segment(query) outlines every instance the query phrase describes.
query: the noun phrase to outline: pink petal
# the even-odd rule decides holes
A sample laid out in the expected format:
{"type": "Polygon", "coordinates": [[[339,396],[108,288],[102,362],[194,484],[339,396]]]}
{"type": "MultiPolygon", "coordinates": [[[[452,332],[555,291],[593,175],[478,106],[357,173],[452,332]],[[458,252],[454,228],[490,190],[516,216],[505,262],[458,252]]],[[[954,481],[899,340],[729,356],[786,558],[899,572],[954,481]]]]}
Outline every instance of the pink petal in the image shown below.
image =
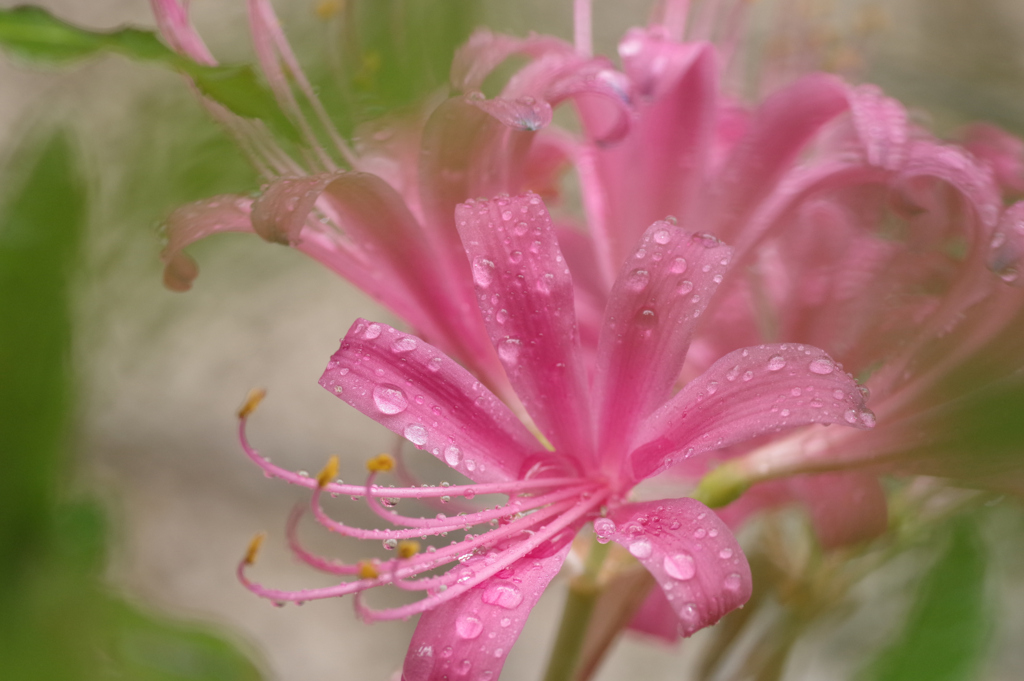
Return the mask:
{"type": "Polygon", "coordinates": [[[888,512],[885,492],[875,476],[857,472],[844,472],[793,477],[789,484],[807,506],[814,529],[823,547],[828,549],[851,545],[872,539],[884,533],[888,527],[888,512]]]}
{"type": "Polygon", "coordinates": [[[151,0],[151,6],[161,35],[175,51],[189,57],[200,64],[209,65],[216,65],[216,61],[189,21],[187,2],[181,3],[177,0],[151,0]]]}
{"type": "Polygon", "coordinates": [[[660,589],[652,589],[648,594],[643,603],[628,624],[629,629],[653,636],[671,644],[676,642],[679,638],[679,618],[668,600],[664,591],[660,589]]]}
{"type": "Polygon", "coordinates": [[[763,433],[815,423],[838,423],[863,429],[874,426],[874,416],[868,411],[856,382],[818,348],[793,344],[771,344],[737,350],[721,358],[700,376],[689,383],[670,401],[642,423],[637,441],[645,443],[630,455],[634,476],[641,480],[662,470],[679,458],[686,458],[746,441],[763,433]]]}
{"type": "Polygon", "coordinates": [[[607,515],[610,522],[599,520],[595,522],[595,530],[601,539],[611,539],[622,545],[648,569],[660,585],[672,609],[679,618],[678,628],[681,635],[688,636],[702,628],[713,624],[730,611],[744,604],[751,595],[752,583],[749,565],[738,543],[729,528],[709,509],[695,499],[681,498],[622,505],[607,515]]]}
{"type": "Polygon", "coordinates": [[[896,171],[906,159],[906,149],[908,137],[908,128],[906,110],[898,101],[884,96],[880,89],[872,85],[862,85],[851,90],[849,95],[850,109],[854,125],[863,145],[867,161],[871,165],[896,171]]]}
{"type": "Polygon", "coordinates": [[[599,449],[606,460],[621,461],[637,424],[667,400],[682,368],[694,329],[728,267],[732,250],[713,237],[689,233],[667,222],[657,222],[649,228],[623,266],[608,301],[599,343],[593,391],[599,431],[599,449]]]}
{"type": "Polygon", "coordinates": [[[570,55],[574,53],[572,46],[562,40],[546,35],[535,35],[522,39],[492,32],[487,29],[479,29],[473,33],[465,44],[455,52],[451,69],[450,80],[453,87],[464,92],[481,91],[484,82],[494,69],[511,56],[522,54],[536,59],[548,54],[559,54],[570,55]]]}
{"type": "Polygon", "coordinates": [[[211,234],[223,232],[254,232],[250,216],[252,200],[241,196],[224,195],[181,206],[168,217],[165,226],[167,242],[161,252],[161,259],[165,265],[164,283],[167,288],[180,292],[189,290],[198,273],[198,268],[193,260],[182,251],[185,247],[211,234]]]}
{"type": "Polygon", "coordinates": [[[960,134],[964,146],[974,157],[988,164],[993,170],[997,180],[1005,192],[1024,192],[1024,140],[994,125],[986,123],[975,123],[966,127],[960,134]]]}
{"type": "Polygon", "coordinates": [[[464,594],[421,615],[403,666],[402,681],[442,681],[464,678],[497,680],[507,656],[518,637],[530,612],[551,580],[557,575],[571,545],[566,544],[559,552],[545,557],[527,556],[464,594]]]}
{"type": "Polygon", "coordinates": [[[584,462],[592,453],[585,367],[581,360],[570,272],[561,253],[550,218],[540,197],[532,193],[514,197],[466,202],[456,209],[456,222],[471,263],[479,303],[486,327],[511,383],[531,417],[557,450],[584,462]]]}
{"type": "Polygon", "coordinates": [[[475,482],[498,482],[518,479],[526,459],[542,448],[507,407],[461,366],[422,340],[398,331],[386,325],[358,319],[350,329],[319,381],[323,387],[363,413],[432,454],[475,482]]]}
{"type": "Polygon", "coordinates": [[[716,211],[713,232],[720,238],[731,243],[736,241],[736,236],[755,208],[768,194],[791,165],[799,153],[823,125],[848,108],[847,87],[839,78],[824,74],[810,74],[768,97],[754,113],[748,123],[746,135],[736,145],[721,172],[722,181],[716,199],[716,211]]]}
{"type": "Polygon", "coordinates": [[[642,31],[633,30],[620,46],[626,71],[642,94],[635,103],[635,120],[628,135],[620,143],[593,149],[596,176],[590,182],[585,172],[581,178],[589,223],[608,266],[613,274],[635,245],[638,238],[652,222],[674,215],[692,230],[700,227],[688,221],[705,178],[714,136],[717,73],[714,50],[706,45],[684,45],[663,41],[642,31]]]}
{"type": "Polygon", "coordinates": [[[490,380],[501,376],[501,371],[473,303],[460,305],[458,279],[438,276],[431,248],[419,224],[397,192],[379,177],[363,173],[333,173],[294,179],[283,179],[271,184],[253,206],[252,224],[265,239],[289,243],[316,258],[386,305],[429,340],[466,362],[490,380]],[[331,219],[334,229],[316,218],[315,209],[331,219]]]}

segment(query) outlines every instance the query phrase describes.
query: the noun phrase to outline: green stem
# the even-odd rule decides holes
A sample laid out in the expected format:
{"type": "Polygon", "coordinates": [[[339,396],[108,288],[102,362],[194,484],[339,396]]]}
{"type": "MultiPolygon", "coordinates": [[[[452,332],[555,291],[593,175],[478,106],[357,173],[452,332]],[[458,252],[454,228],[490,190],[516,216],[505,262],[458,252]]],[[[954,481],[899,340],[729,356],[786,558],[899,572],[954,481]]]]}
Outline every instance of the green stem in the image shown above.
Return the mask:
{"type": "Polygon", "coordinates": [[[550,657],[544,681],[570,681],[574,676],[594,607],[601,592],[597,577],[609,547],[605,545],[593,542],[587,559],[584,573],[571,581],[568,594],[555,644],[550,657]]]}

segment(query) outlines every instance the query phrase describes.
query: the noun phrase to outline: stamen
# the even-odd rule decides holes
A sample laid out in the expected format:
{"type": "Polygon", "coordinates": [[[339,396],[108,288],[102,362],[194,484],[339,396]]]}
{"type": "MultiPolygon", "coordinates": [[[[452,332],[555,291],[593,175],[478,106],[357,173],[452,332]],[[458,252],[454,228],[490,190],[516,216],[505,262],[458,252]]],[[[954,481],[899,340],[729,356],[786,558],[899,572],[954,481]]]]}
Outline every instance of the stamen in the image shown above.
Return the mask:
{"type": "Polygon", "coordinates": [[[298,558],[308,565],[319,570],[333,574],[352,575],[360,573],[358,565],[353,565],[314,554],[306,550],[300,543],[297,530],[299,522],[304,512],[304,506],[296,506],[292,511],[289,516],[286,528],[286,534],[289,547],[298,558]]]}
{"type": "Polygon", "coordinates": [[[421,545],[419,541],[411,540],[403,540],[398,543],[397,548],[397,553],[400,558],[405,559],[411,558],[420,552],[421,545]]]}
{"type": "Polygon", "coordinates": [[[253,537],[248,547],[243,561],[245,565],[253,565],[255,562],[259,551],[263,543],[267,536],[265,532],[260,532],[253,537]]]}
{"type": "Polygon", "coordinates": [[[248,418],[257,408],[266,395],[266,390],[261,388],[254,388],[249,391],[242,405],[237,413],[239,419],[244,420],[248,418]]]}
{"type": "Polygon", "coordinates": [[[385,472],[389,472],[395,468],[395,459],[389,454],[385,453],[381,453],[367,461],[366,468],[372,473],[385,472]]]}
{"type": "Polygon", "coordinates": [[[339,468],[339,460],[337,456],[332,456],[324,467],[317,476],[317,483],[319,488],[322,489],[329,484],[331,480],[337,476],[339,468]]]}

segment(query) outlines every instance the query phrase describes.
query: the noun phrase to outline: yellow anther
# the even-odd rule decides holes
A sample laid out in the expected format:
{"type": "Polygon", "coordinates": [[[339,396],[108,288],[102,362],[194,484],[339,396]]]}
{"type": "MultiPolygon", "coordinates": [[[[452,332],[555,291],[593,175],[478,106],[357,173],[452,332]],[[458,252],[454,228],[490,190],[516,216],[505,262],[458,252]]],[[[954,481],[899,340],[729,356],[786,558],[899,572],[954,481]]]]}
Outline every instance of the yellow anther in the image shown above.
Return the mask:
{"type": "Polygon", "coordinates": [[[394,458],[390,455],[386,453],[382,453],[368,460],[366,465],[368,470],[375,473],[380,472],[389,472],[394,469],[396,463],[394,458]]]}
{"type": "Polygon", "coordinates": [[[318,17],[323,20],[328,20],[333,16],[339,14],[342,10],[345,4],[340,0],[322,0],[316,5],[315,12],[318,17]]]}
{"type": "Polygon", "coordinates": [[[324,467],[317,476],[318,485],[321,489],[325,487],[337,476],[339,468],[339,460],[337,456],[332,456],[324,467]]]}
{"type": "Polygon", "coordinates": [[[364,560],[358,564],[359,570],[359,575],[361,579],[376,579],[379,575],[379,571],[372,561],[368,560],[364,560]]]}
{"type": "Polygon", "coordinates": [[[266,395],[266,390],[261,388],[254,388],[249,391],[243,404],[238,411],[238,418],[245,419],[254,412],[266,395]]]}
{"type": "Polygon", "coordinates": [[[249,545],[244,559],[245,565],[251,565],[255,563],[257,557],[262,544],[266,538],[266,532],[260,532],[254,536],[249,545]]]}
{"type": "Polygon", "coordinates": [[[413,557],[420,552],[421,545],[419,541],[413,540],[403,540],[397,543],[397,553],[400,558],[405,559],[413,557]]]}

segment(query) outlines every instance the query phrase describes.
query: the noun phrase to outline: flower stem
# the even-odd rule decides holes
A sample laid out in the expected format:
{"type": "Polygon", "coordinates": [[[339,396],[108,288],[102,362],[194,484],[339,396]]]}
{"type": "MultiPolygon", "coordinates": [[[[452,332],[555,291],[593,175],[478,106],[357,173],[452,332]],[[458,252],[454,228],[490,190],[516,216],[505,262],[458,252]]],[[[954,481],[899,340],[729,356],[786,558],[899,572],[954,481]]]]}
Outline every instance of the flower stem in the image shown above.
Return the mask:
{"type": "Polygon", "coordinates": [[[584,573],[574,578],[570,583],[569,590],[555,644],[550,657],[543,681],[569,681],[574,678],[580,655],[593,611],[601,590],[597,577],[609,548],[607,544],[593,542],[586,563],[584,573]]]}

